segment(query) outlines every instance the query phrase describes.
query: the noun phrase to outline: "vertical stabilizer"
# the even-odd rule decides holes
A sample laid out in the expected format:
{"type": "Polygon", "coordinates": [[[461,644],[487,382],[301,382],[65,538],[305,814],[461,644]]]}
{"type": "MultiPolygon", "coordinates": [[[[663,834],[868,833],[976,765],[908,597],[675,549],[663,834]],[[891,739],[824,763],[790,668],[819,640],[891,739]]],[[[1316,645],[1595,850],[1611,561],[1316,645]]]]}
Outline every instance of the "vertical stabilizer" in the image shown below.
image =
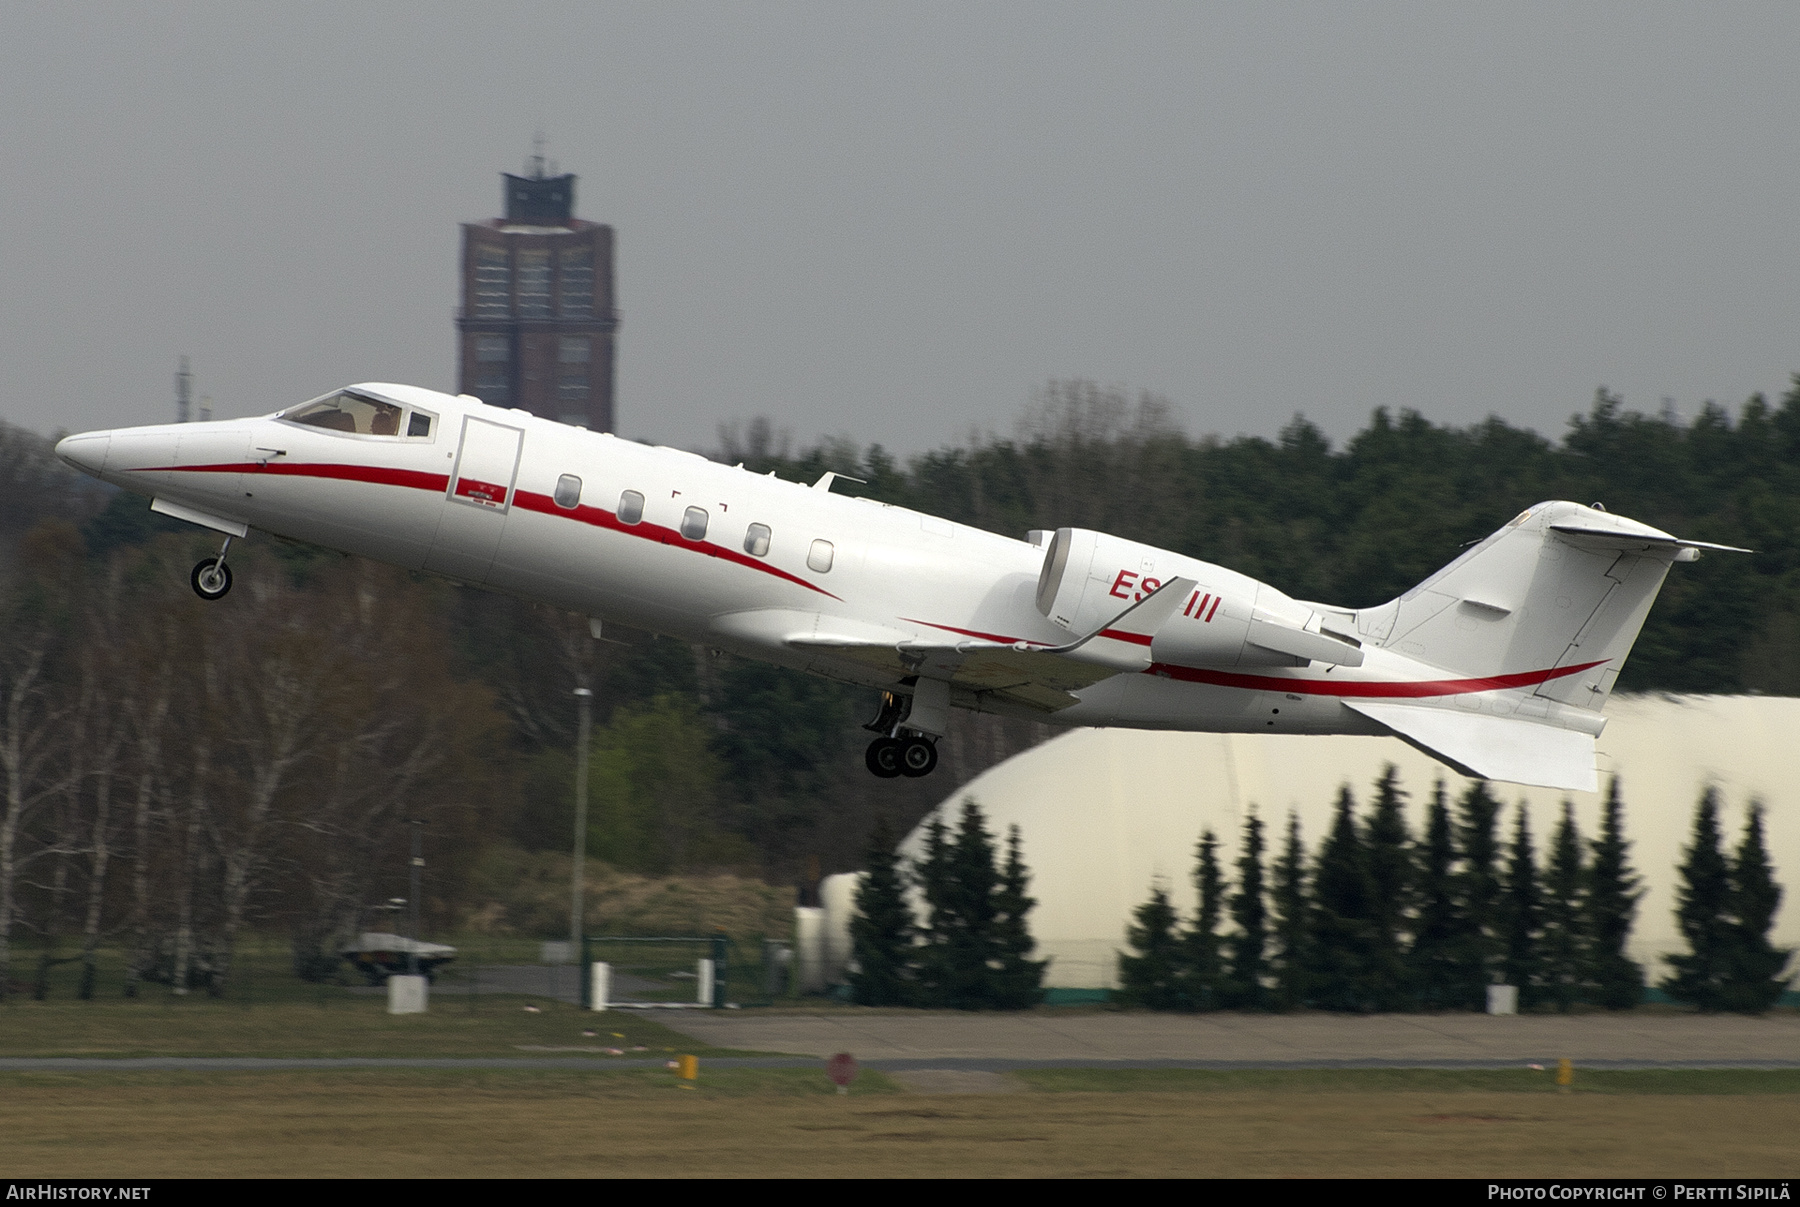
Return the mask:
{"type": "Polygon", "coordinates": [[[1535,505],[1396,600],[1358,613],[1358,630],[1364,641],[1443,668],[1465,678],[1496,678],[1559,671],[1531,688],[1540,705],[1519,710],[1549,716],[1558,704],[1596,712],[1603,706],[1673,561],[1694,559],[1702,548],[1729,549],[1678,538],[1648,525],[1576,503],[1561,501],[1535,505]]]}

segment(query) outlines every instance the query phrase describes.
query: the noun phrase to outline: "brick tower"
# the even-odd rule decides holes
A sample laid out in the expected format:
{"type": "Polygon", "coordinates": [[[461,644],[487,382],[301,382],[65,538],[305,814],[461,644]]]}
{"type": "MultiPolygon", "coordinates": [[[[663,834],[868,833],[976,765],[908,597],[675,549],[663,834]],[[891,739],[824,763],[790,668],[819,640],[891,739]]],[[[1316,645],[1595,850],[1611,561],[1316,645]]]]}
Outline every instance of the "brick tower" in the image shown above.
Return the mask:
{"type": "Polygon", "coordinates": [[[615,305],[614,228],[573,217],[576,176],[547,174],[540,146],[522,175],[503,174],[506,217],[462,225],[461,307],[456,320],[459,336],[459,390],[493,405],[521,408],[534,414],[601,431],[613,431],[615,338],[620,323],[615,305]]]}

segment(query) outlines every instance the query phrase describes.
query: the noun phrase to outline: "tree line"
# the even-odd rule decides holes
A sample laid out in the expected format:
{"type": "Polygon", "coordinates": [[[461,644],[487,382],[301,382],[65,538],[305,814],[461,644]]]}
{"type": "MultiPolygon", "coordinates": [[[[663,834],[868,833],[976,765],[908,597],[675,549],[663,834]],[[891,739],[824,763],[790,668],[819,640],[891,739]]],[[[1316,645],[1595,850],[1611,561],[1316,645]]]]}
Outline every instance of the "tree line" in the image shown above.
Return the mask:
{"type": "MultiPolygon", "coordinates": [[[[1618,1011],[1636,1006],[1645,995],[1645,971],[1625,953],[1642,890],[1629,861],[1618,777],[1609,782],[1598,835],[1584,841],[1567,800],[1541,861],[1521,804],[1507,834],[1501,807],[1485,782],[1473,782],[1452,805],[1439,782],[1432,795],[1422,836],[1409,833],[1396,770],[1390,765],[1374,786],[1372,806],[1360,817],[1348,784],[1339,791],[1330,831],[1310,855],[1291,813],[1280,851],[1265,863],[1264,823],[1253,811],[1244,821],[1233,885],[1220,864],[1218,837],[1209,829],[1200,836],[1193,875],[1198,903],[1194,916],[1183,919],[1160,884],[1134,912],[1119,966],[1121,1000],[1156,1010],[1290,1010],[1303,1007],[1349,1012],[1485,1009],[1489,985],[1515,985],[1521,1006],[1567,1011],[1580,1002],[1618,1011]]],[[[1753,806],[1735,859],[1719,851],[1716,794],[1709,788],[1698,805],[1694,840],[1681,871],[1678,917],[1692,952],[1670,958],[1674,972],[1659,985],[1672,998],[1704,1008],[1761,1012],[1777,1002],[1790,981],[1780,976],[1792,952],[1773,948],[1768,937],[1781,896],[1763,843],[1760,807],[1753,806]]]]}
{"type": "Polygon", "coordinates": [[[1400,595],[1533,502],[1562,498],[1593,502],[1683,536],[1752,548],[1752,556],[1709,557],[1670,576],[1618,684],[1620,690],[1800,693],[1800,383],[1773,402],[1759,393],[1734,409],[1708,401],[1693,417],[1636,412],[1603,387],[1558,437],[1513,427],[1497,416],[1467,427],[1435,425],[1415,410],[1376,407],[1365,427],[1337,448],[1300,413],[1275,438],[1188,436],[1173,423],[1171,404],[1154,394],[1065,379],[1039,389],[1011,435],[985,434],[901,463],[883,449],[839,441],[796,452],[766,421],[721,430],[719,459],[809,482],[829,468],[868,480],[860,493],[1015,537],[1031,529],[1084,526],[1211,561],[1269,582],[1294,597],[1363,608],[1400,595]]]}
{"type": "Polygon", "coordinates": [[[1040,1002],[1046,961],[1031,959],[1034,946],[1025,917],[1037,903],[1028,895],[1029,873],[1021,858],[1019,827],[1010,826],[1002,863],[978,803],[966,797],[954,835],[938,815],[926,824],[923,855],[908,867],[895,850],[893,835],[884,822],[877,825],[866,853],[866,874],[858,885],[851,924],[852,962],[846,979],[856,1002],[868,1005],[963,1009],[1021,1009],[1040,1002]],[[924,910],[917,921],[907,895],[916,890],[924,910]]]}

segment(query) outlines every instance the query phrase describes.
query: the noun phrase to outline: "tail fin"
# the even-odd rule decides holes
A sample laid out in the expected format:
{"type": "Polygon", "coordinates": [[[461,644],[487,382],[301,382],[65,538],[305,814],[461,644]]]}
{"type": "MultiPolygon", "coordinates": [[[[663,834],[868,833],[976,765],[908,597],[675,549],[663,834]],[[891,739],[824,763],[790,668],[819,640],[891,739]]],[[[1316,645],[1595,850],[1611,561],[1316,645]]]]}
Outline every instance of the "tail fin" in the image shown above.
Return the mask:
{"type": "Polygon", "coordinates": [[[1702,549],[1741,550],[1678,538],[1645,524],[1572,502],[1554,501],[1532,507],[1395,601],[1357,613],[1362,640],[1474,679],[1559,671],[1527,690],[1542,701],[1598,712],[1604,705],[1673,561],[1693,561],[1702,549]]]}

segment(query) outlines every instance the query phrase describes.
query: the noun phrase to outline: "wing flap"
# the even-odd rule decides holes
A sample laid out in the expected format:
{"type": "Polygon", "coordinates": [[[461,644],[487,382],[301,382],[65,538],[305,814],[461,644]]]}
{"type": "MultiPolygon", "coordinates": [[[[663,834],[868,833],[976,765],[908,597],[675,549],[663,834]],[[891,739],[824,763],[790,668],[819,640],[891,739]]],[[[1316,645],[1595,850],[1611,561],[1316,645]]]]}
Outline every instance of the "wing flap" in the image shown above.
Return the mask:
{"type": "Polygon", "coordinates": [[[1595,765],[1595,740],[1591,735],[1519,718],[1470,713],[1456,709],[1346,700],[1344,706],[1377,722],[1398,737],[1471,777],[1573,791],[1596,791],[1598,783],[1595,765]]]}

